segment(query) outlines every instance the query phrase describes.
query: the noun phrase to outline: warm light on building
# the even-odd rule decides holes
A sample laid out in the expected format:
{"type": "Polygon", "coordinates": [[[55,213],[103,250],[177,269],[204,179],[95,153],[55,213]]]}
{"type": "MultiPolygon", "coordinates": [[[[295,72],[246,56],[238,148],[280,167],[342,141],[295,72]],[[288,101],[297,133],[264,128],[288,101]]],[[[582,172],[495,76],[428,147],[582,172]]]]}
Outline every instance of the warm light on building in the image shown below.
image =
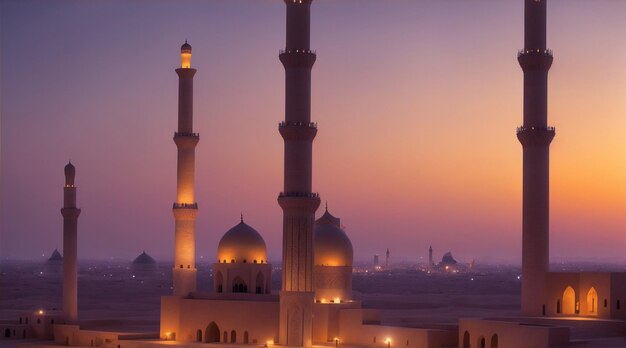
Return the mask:
{"type": "Polygon", "coordinates": [[[38,310],[37,314],[42,315],[44,314],[44,312],[41,308],[40,310],[38,310]]]}
{"type": "Polygon", "coordinates": [[[334,299],[334,303],[340,303],[341,301],[341,299],[337,297],[337,298],[334,299]]]}

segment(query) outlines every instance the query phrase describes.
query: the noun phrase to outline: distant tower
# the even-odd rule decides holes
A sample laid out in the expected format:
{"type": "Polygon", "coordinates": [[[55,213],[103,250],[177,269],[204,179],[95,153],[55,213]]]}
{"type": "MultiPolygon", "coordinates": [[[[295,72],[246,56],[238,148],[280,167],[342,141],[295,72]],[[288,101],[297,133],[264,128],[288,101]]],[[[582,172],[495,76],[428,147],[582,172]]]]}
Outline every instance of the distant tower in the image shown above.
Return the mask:
{"type": "Polygon", "coordinates": [[[179,296],[185,296],[196,290],[195,243],[195,223],[198,207],[194,197],[195,163],[195,148],[199,140],[199,134],[193,132],[193,80],[196,70],[190,67],[192,48],[186,41],[181,47],[181,67],[175,70],[179,77],[178,116],[178,130],[173,137],[178,150],[177,169],[177,194],[176,201],[173,205],[173,212],[175,220],[175,254],[173,274],[173,294],[179,296]]]}
{"type": "Polygon", "coordinates": [[[379,256],[380,255],[376,254],[374,256],[374,267],[377,268],[378,268],[379,264],[379,256]]]}
{"type": "Polygon", "coordinates": [[[389,263],[390,253],[389,249],[386,250],[386,254],[385,267],[387,268],[389,267],[389,263]]]}
{"type": "Polygon", "coordinates": [[[525,0],[525,48],[518,53],[518,60],[524,74],[524,125],[518,128],[517,136],[523,147],[523,200],[522,275],[522,315],[542,315],[543,288],[549,268],[549,146],[555,134],[555,129],[547,125],[547,99],[548,71],[553,61],[552,52],[546,48],[546,0],[525,0]]]}
{"type": "Polygon", "coordinates": [[[431,245],[429,248],[429,253],[428,268],[429,270],[433,268],[434,263],[433,262],[433,250],[431,245]]]}
{"type": "Polygon", "coordinates": [[[280,299],[279,341],[282,345],[311,347],[312,343],[312,323],[314,295],[313,282],[313,232],[315,213],[320,203],[318,194],[312,192],[312,143],[317,131],[316,125],[311,122],[311,70],[317,56],[310,48],[310,7],[313,0],[286,0],[286,48],[280,52],[279,58],[285,69],[285,121],[280,123],[279,130],[284,140],[284,191],[278,196],[278,202],[283,210],[283,254],[282,287],[280,299]]]}
{"type": "Polygon", "coordinates": [[[70,162],[65,167],[64,205],[61,211],[63,218],[63,312],[66,319],[70,322],[76,322],[78,318],[77,291],[77,223],[81,210],[76,207],[75,167],[70,162]]]}

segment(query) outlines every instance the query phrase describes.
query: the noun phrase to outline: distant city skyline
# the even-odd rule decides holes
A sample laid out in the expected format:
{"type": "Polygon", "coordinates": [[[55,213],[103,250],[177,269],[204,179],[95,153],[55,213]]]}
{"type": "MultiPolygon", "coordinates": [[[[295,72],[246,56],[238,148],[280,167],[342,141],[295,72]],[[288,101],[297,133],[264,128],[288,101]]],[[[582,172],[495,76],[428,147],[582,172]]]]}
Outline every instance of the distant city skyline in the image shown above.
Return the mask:
{"type": "MultiPolygon", "coordinates": [[[[63,168],[70,158],[75,165],[80,209],[78,258],[134,258],[144,250],[158,259],[173,259],[173,219],[171,209],[176,190],[176,147],[171,139],[177,124],[177,75],[180,46],[187,38],[194,48],[192,67],[199,69],[195,77],[194,129],[202,138],[196,150],[196,196],[199,206],[196,234],[197,261],[214,260],[219,238],[239,221],[240,213],[266,239],[270,260],[280,260],[283,219],[275,198],[282,189],[283,147],[277,126],[284,116],[284,71],[276,56],[284,44],[284,3],[278,0],[252,1],[124,2],[24,1],[1,1],[1,225],[0,246],[1,258],[36,258],[62,248],[62,204],[63,168]]],[[[498,259],[519,262],[521,254],[521,149],[514,132],[522,119],[522,73],[515,58],[523,43],[522,1],[403,1],[345,0],[314,2],[312,45],[319,55],[313,71],[312,120],[320,126],[313,152],[313,188],[344,224],[354,246],[356,260],[371,261],[372,255],[391,250],[391,261],[427,259],[430,244],[437,260],[450,249],[459,261],[498,259]]],[[[626,1],[550,1],[549,8],[548,46],[556,56],[549,77],[549,124],[557,127],[557,136],[551,147],[551,259],[594,257],[625,260],[626,232],[626,48],[624,44],[626,1]]]]}

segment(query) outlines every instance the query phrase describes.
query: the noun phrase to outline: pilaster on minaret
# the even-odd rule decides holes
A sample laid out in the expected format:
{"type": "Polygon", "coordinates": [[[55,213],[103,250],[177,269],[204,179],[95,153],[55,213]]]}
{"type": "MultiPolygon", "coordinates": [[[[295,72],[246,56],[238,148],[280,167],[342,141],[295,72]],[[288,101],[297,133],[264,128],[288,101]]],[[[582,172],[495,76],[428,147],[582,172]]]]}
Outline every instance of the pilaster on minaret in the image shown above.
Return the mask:
{"type": "Polygon", "coordinates": [[[522,314],[535,316],[544,314],[543,292],[546,277],[549,270],[549,146],[555,134],[554,127],[548,127],[547,114],[548,73],[553,60],[552,52],[546,47],[546,24],[547,0],[525,0],[525,48],[518,53],[518,60],[524,72],[524,125],[518,128],[517,136],[523,147],[523,199],[522,252],[522,314]]]}
{"type": "Polygon", "coordinates": [[[75,167],[70,162],[65,167],[64,204],[61,210],[63,218],[63,313],[68,322],[76,322],[78,318],[77,289],[77,223],[81,210],[76,207],[75,167]]]}
{"type": "Polygon", "coordinates": [[[283,211],[283,254],[282,287],[280,298],[279,342],[283,345],[308,347],[312,345],[312,324],[314,295],[313,282],[313,230],[316,211],[320,203],[318,194],[312,192],[312,143],[318,130],[316,124],[311,122],[311,70],[316,58],[315,52],[310,49],[310,7],[313,0],[286,0],[286,48],[280,52],[279,58],[285,69],[285,121],[280,123],[279,130],[284,140],[284,190],[280,193],[278,201],[283,211]]]}
{"type": "Polygon", "coordinates": [[[176,69],[179,79],[178,116],[178,130],[173,137],[178,150],[177,163],[177,194],[176,201],[173,206],[173,211],[175,219],[175,252],[173,274],[173,295],[184,296],[196,290],[195,243],[195,222],[197,214],[197,205],[194,194],[195,168],[195,148],[199,140],[199,134],[193,132],[193,78],[197,70],[191,67],[191,60],[192,48],[186,41],[181,47],[181,68],[176,69]]]}

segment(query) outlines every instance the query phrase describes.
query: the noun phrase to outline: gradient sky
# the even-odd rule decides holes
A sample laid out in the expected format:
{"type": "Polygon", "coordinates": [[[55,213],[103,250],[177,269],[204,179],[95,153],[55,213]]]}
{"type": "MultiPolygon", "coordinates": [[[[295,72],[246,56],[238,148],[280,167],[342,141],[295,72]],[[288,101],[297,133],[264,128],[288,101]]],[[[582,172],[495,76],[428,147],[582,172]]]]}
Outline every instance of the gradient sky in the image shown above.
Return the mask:
{"type": "MultiPolygon", "coordinates": [[[[160,259],[173,258],[173,218],[170,206],[175,197],[176,149],[172,139],[177,123],[177,74],[180,46],[186,37],[193,46],[192,66],[198,69],[195,79],[195,130],[201,134],[196,153],[196,194],[200,209],[196,228],[197,257],[213,261],[220,236],[239,221],[239,213],[266,238],[271,260],[279,260],[283,215],[275,199],[282,187],[283,143],[276,126],[284,117],[284,71],[277,56],[284,43],[284,4],[282,0],[106,1],[0,0],[1,18],[1,258],[41,257],[62,246],[62,191],[64,166],[70,158],[77,168],[80,258],[132,258],[144,250],[160,259]]],[[[431,243],[437,258],[450,249],[459,260],[520,262],[521,251],[521,148],[514,131],[522,121],[522,73],[515,56],[523,41],[523,0],[317,0],[312,7],[312,46],[319,55],[313,70],[313,118],[320,126],[314,145],[314,186],[335,216],[340,216],[360,261],[390,248],[393,260],[424,258],[431,243]]],[[[626,260],[626,115],[626,0],[549,0],[548,42],[556,57],[550,73],[549,123],[558,129],[551,150],[551,260],[594,258],[626,260]]]]}

